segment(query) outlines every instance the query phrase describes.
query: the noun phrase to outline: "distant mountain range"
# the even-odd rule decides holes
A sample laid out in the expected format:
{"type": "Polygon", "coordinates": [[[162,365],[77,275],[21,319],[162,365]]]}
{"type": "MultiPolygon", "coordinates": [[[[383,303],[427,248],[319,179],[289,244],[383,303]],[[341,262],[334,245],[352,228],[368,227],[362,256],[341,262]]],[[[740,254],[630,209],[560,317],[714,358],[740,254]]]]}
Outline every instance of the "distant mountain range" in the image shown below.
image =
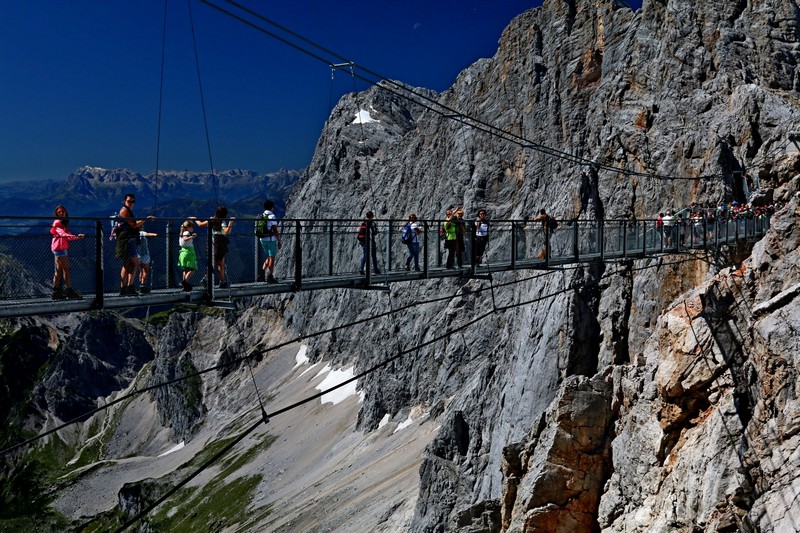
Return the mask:
{"type": "Polygon", "coordinates": [[[137,216],[151,215],[180,217],[188,215],[210,216],[218,204],[227,206],[232,215],[246,216],[259,213],[266,198],[273,199],[281,212],[291,189],[304,171],[282,169],[276,172],[262,174],[238,169],[215,172],[161,171],[144,175],[125,169],[106,169],[86,166],[78,169],[63,181],[54,180],[8,183],[0,191],[0,216],[51,216],[56,205],[63,204],[72,216],[106,216],[121,206],[123,196],[132,191],[137,197],[137,216]]]}

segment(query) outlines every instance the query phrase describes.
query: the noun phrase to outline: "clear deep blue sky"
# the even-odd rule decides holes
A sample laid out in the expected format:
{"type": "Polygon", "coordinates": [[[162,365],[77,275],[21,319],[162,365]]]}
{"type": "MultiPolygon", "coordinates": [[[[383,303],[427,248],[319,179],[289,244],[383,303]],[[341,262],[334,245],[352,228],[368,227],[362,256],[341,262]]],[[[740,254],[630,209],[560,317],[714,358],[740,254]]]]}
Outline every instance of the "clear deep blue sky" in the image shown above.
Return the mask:
{"type": "MultiPolygon", "coordinates": [[[[159,169],[210,170],[187,0],[170,0],[167,4],[166,44],[160,146],[157,142],[164,10],[164,1],[85,0],[81,1],[41,0],[0,2],[0,182],[65,177],[82,165],[150,172],[155,169],[159,145],[159,169]]],[[[340,95],[368,85],[339,70],[331,84],[331,68],[195,0],[191,2],[214,169],[240,168],[262,172],[307,166],[328,114],[340,95]]],[[[407,0],[403,2],[340,0],[336,2],[239,0],[252,9],[360,65],[389,78],[440,91],[450,87],[459,72],[480,58],[493,56],[502,31],[514,16],[541,4],[541,0],[407,0]]],[[[242,13],[224,0],[214,0],[215,4],[242,13]]],[[[641,2],[628,2],[636,9],[641,2]]]]}

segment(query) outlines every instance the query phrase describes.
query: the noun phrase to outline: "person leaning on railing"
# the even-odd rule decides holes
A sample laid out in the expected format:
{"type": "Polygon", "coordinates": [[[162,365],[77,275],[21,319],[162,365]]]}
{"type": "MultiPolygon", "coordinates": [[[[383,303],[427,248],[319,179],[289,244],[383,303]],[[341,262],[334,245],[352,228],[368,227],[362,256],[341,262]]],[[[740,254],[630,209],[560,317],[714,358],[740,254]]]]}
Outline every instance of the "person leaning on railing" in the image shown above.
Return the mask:
{"type": "Polygon", "coordinates": [[[138,267],[138,247],[140,240],[140,232],[146,220],[154,219],[154,216],[149,216],[145,219],[137,220],[132,210],[136,202],[135,195],[130,193],[125,196],[123,205],[119,212],[120,229],[118,233],[115,254],[123,263],[120,273],[121,282],[120,287],[120,296],[137,296],[139,292],[133,287],[138,267]]]}
{"type": "Polygon", "coordinates": [[[54,215],[55,219],[51,227],[50,232],[53,237],[51,243],[51,250],[54,256],[55,266],[55,270],[53,280],[53,288],[52,299],[56,300],[63,299],[82,299],[82,296],[72,289],[71,284],[68,256],[69,241],[85,238],[84,234],[73,235],[69,230],[69,223],[68,212],[64,206],[60,205],[55,208],[54,215]],[[60,286],[63,280],[64,287],[60,286]]]}

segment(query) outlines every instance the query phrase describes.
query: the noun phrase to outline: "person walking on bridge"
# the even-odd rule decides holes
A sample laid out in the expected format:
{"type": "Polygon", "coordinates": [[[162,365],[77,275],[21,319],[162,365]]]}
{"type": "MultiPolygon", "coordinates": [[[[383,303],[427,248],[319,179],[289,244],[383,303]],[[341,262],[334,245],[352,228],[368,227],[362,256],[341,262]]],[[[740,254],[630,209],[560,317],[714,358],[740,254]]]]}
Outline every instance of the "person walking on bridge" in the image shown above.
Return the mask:
{"type": "Polygon", "coordinates": [[[421,232],[416,215],[412,213],[403,229],[402,240],[408,248],[408,253],[406,261],[406,271],[410,271],[412,261],[413,261],[415,271],[420,272],[419,259],[420,248],[419,237],[421,232]]]}
{"type": "Polygon", "coordinates": [[[277,282],[274,273],[275,263],[277,254],[282,245],[278,225],[274,211],[275,207],[274,202],[267,199],[264,203],[264,210],[256,224],[256,233],[266,257],[257,276],[257,281],[264,281],[265,272],[267,273],[266,282],[272,284],[277,282]]]}
{"type": "Polygon", "coordinates": [[[365,275],[365,267],[367,258],[367,254],[371,252],[372,266],[374,274],[380,274],[381,272],[378,265],[376,241],[377,230],[377,226],[374,220],[374,213],[371,211],[367,211],[365,218],[362,222],[358,230],[357,239],[362,249],[362,257],[360,262],[359,271],[361,275],[365,275]]]}
{"type": "Polygon", "coordinates": [[[53,289],[52,300],[67,299],[83,299],[80,295],[71,288],[71,283],[68,257],[69,241],[85,238],[85,234],[74,235],[69,230],[69,223],[68,212],[64,206],[59,205],[55,208],[54,215],[55,219],[51,227],[50,232],[53,237],[51,243],[51,250],[54,256],[55,266],[55,270],[53,280],[53,289]],[[61,287],[62,280],[64,284],[64,288],[61,287]]]}

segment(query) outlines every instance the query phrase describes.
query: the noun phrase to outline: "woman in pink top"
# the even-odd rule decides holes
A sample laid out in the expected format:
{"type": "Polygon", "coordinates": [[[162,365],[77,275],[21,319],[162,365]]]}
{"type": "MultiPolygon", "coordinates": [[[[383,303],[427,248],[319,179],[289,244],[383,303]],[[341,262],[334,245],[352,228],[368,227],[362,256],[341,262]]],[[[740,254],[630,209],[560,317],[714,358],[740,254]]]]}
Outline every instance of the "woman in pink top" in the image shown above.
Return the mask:
{"type": "Polygon", "coordinates": [[[54,215],[55,219],[51,227],[50,231],[53,236],[51,246],[55,261],[55,271],[53,279],[53,290],[52,299],[82,299],[81,295],[71,288],[70,274],[68,258],[69,241],[84,238],[85,234],[74,235],[69,230],[69,224],[68,213],[64,206],[59,205],[55,208],[54,215]],[[65,287],[61,287],[62,279],[65,287]]]}

